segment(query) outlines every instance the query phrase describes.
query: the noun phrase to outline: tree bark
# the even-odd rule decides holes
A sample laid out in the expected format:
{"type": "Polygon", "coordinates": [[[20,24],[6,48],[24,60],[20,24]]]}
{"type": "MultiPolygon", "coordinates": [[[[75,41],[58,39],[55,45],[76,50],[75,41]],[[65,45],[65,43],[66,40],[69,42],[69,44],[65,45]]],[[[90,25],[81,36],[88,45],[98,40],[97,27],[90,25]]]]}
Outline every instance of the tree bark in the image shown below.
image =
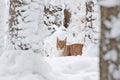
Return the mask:
{"type": "MultiPolygon", "coordinates": [[[[111,32],[112,28],[108,28],[104,23],[105,19],[106,20],[111,22],[111,18],[109,17],[113,16],[117,18],[119,18],[118,15],[118,14],[120,11],[120,6],[116,6],[114,7],[108,8],[101,6],[101,32],[100,47],[100,80],[120,80],[120,79],[116,78],[114,75],[115,71],[118,71],[119,70],[120,60],[120,48],[119,50],[120,41],[119,37],[113,38],[110,37],[110,35],[105,35],[108,34],[106,33],[111,34],[111,32]],[[117,60],[115,61],[114,62],[111,58],[111,60],[107,60],[105,59],[105,55],[109,54],[107,53],[113,50],[114,50],[116,52],[117,56],[117,60]],[[110,66],[113,65],[114,65],[114,69],[112,71],[111,73],[111,69],[110,66]]],[[[113,57],[112,55],[111,57],[113,57]]],[[[109,2],[108,3],[109,5],[109,2]]]]}

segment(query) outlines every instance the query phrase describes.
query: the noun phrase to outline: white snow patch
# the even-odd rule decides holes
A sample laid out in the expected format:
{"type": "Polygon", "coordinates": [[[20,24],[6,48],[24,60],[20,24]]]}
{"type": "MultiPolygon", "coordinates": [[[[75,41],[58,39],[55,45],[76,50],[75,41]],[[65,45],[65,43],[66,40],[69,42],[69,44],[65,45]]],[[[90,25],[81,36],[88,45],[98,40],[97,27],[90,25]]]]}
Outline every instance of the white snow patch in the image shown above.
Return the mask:
{"type": "Polygon", "coordinates": [[[119,6],[120,4],[120,0],[102,0],[98,3],[101,5],[108,8],[111,7],[119,6]]]}
{"type": "MultiPolygon", "coordinates": [[[[114,22],[112,27],[111,34],[110,33],[111,38],[115,38],[120,37],[120,30],[119,32],[120,28],[120,16],[119,18],[113,21],[114,22]]],[[[120,14],[120,13],[119,12],[119,14],[120,14]]]]}
{"type": "Polygon", "coordinates": [[[19,50],[13,51],[15,50],[12,50],[4,52],[2,56],[0,56],[0,80],[66,80],[66,79],[62,74],[58,72],[54,72],[51,67],[43,58],[43,57],[40,56],[40,54],[33,53],[32,51],[23,51],[19,50]]]}
{"type": "Polygon", "coordinates": [[[43,74],[47,72],[50,72],[51,71],[50,67],[43,59],[40,55],[33,53],[29,51],[30,52],[24,51],[7,51],[5,52],[4,52],[2,56],[0,58],[0,66],[1,64],[0,69],[0,74],[11,74],[24,73],[29,72],[34,73],[43,74]]]}
{"type": "Polygon", "coordinates": [[[113,77],[117,80],[119,80],[120,78],[119,73],[120,75],[120,68],[116,70],[115,70],[113,74],[113,77]]]}
{"type": "Polygon", "coordinates": [[[99,62],[97,57],[94,57],[90,58],[92,57],[82,56],[71,56],[69,57],[54,57],[50,58],[52,57],[46,58],[46,57],[44,58],[45,60],[46,61],[52,66],[54,71],[57,71],[63,74],[64,76],[68,78],[68,80],[88,80],[89,77],[89,80],[99,80],[99,69],[98,65],[99,66],[98,64],[99,62]]]}
{"type": "Polygon", "coordinates": [[[117,54],[116,50],[112,49],[114,50],[111,50],[104,55],[104,59],[107,60],[117,61],[117,54]]]}

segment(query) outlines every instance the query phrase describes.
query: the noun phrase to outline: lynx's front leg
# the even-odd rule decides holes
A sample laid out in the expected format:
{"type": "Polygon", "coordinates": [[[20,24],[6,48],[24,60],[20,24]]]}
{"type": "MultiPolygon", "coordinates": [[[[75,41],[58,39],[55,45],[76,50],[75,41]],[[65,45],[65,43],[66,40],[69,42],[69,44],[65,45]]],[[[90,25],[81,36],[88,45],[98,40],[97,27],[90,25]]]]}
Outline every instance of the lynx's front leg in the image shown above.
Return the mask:
{"type": "Polygon", "coordinates": [[[69,47],[67,46],[66,46],[63,52],[63,56],[71,56],[70,53],[69,47]]]}

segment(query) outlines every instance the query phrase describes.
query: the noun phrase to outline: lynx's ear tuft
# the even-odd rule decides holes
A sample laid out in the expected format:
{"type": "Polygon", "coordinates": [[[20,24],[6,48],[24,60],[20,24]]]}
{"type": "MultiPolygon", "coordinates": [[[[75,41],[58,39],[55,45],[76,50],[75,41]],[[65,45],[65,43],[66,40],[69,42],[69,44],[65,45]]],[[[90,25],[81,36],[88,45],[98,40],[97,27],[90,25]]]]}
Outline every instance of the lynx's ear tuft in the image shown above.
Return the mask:
{"type": "Polygon", "coordinates": [[[65,37],[64,41],[66,42],[67,41],[67,37],[65,37]]]}
{"type": "Polygon", "coordinates": [[[57,41],[59,41],[59,38],[57,36],[57,41]]]}

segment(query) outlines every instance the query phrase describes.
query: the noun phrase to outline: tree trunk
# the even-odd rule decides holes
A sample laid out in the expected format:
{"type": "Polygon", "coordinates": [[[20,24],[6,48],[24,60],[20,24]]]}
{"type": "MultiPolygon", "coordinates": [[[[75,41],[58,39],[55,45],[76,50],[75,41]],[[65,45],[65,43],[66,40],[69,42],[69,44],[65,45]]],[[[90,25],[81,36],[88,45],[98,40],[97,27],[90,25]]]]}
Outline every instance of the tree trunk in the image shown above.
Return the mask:
{"type": "Polygon", "coordinates": [[[62,11],[63,10],[61,6],[54,6],[54,5],[50,5],[48,3],[49,7],[46,6],[44,7],[44,18],[45,18],[44,23],[46,26],[52,26],[52,25],[61,26],[62,25],[62,15],[64,15],[62,14],[62,11]],[[51,16],[53,18],[51,21],[51,16]],[[55,19],[53,20],[53,19],[55,19]]]}
{"type": "MultiPolygon", "coordinates": [[[[116,76],[118,75],[120,75],[119,73],[120,73],[119,69],[120,71],[119,65],[120,67],[120,48],[119,50],[120,42],[120,38],[119,38],[120,36],[115,37],[111,37],[110,34],[112,33],[112,29],[113,25],[110,29],[106,24],[105,26],[105,20],[109,21],[111,24],[112,20],[110,17],[113,16],[117,19],[119,19],[120,17],[118,17],[118,13],[120,12],[120,6],[116,6],[114,7],[108,8],[101,6],[101,33],[100,48],[100,80],[120,80],[120,77],[116,76]]],[[[109,2],[108,3],[109,5],[109,2]]]]}
{"type": "Polygon", "coordinates": [[[17,9],[24,6],[24,5],[22,1],[20,0],[10,0],[9,12],[10,20],[9,18],[8,32],[8,36],[7,34],[8,40],[8,44],[6,45],[8,45],[7,49],[19,50],[17,49],[22,50],[28,50],[30,48],[29,44],[22,42],[22,39],[25,39],[25,36],[23,36],[19,35],[19,31],[22,31],[22,26],[19,25],[22,20],[24,23],[24,19],[22,19],[22,18],[21,12],[25,12],[26,11],[22,10],[17,9]]]}
{"type": "Polygon", "coordinates": [[[64,9],[64,26],[65,28],[69,27],[69,23],[71,18],[71,14],[68,9],[64,9]]]}

